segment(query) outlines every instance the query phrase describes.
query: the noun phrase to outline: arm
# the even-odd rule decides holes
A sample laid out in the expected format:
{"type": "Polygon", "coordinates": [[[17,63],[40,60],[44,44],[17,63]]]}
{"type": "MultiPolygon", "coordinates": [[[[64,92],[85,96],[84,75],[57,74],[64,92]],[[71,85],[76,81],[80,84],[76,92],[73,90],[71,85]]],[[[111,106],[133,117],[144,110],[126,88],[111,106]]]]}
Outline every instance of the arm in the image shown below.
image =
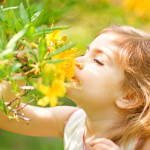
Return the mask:
{"type": "MultiPolygon", "coordinates": [[[[24,120],[19,119],[19,121],[13,120],[9,120],[7,116],[0,110],[0,128],[8,131],[13,132],[20,134],[32,136],[52,137],[59,137],[63,138],[63,133],[65,121],[68,119],[71,113],[78,109],[79,108],[66,106],[61,106],[49,108],[45,108],[33,106],[29,106],[29,105],[23,109],[19,111],[25,114],[25,117],[32,119],[28,125],[26,123],[24,120]]],[[[5,101],[10,101],[17,97],[11,92],[12,88],[11,83],[7,81],[2,81],[4,82],[0,83],[0,96],[4,95],[3,96],[5,101]]],[[[21,83],[17,83],[21,86],[25,83],[21,81],[21,83]]],[[[20,108],[21,107],[22,107],[26,104],[21,104],[20,108]]]]}
{"type": "MultiPolygon", "coordinates": [[[[16,95],[12,92],[13,88],[10,81],[5,81],[5,80],[1,82],[0,85],[0,99],[2,95],[4,99],[4,101],[10,102],[8,101],[11,101],[16,98],[16,95]]],[[[19,86],[24,86],[25,85],[25,81],[21,80],[18,80],[17,83],[19,86]]]]}
{"type": "MultiPolygon", "coordinates": [[[[65,122],[74,111],[78,109],[79,108],[67,106],[60,106],[49,108],[44,108],[32,106],[26,106],[23,110],[19,111],[24,113],[26,117],[32,119],[28,125],[27,125],[25,121],[21,120],[18,121],[14,120],[9,120],[5,114],[1,111],[0,112],[0,128],[8,131],[20,134],[32,136],[51,137],[58,137],[63,138],[63,134],[64,126],[65,122]]],[[[25,104],[20,104],[23,105],[25,104]]]]}

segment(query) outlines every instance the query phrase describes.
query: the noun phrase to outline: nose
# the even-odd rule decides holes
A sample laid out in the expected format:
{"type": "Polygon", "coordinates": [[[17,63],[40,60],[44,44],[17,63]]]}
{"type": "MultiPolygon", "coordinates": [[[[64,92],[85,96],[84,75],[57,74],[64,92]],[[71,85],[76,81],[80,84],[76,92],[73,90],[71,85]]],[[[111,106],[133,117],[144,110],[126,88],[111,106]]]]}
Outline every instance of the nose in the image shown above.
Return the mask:
{"type": "Polygon", "coordinates": [[[76,58],[75,59],[75,65],[79,70],[80,68],[80,70],[84,68],[85,62],[85,56],[81,56],[76,58]]]}

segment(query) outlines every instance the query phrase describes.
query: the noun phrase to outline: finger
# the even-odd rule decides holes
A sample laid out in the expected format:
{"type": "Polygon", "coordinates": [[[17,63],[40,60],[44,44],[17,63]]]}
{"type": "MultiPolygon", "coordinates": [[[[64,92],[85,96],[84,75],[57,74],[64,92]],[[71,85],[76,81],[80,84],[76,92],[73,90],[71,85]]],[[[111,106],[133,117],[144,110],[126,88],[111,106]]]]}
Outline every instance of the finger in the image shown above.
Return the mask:
{"type": "Polygon", "coordinates": [[[109,146],[116,145],[116,144],[112,142],[112,141],[105,138],[99,138],[97,139],[96,139],[91,142],[90,141],[90,146],[92,146],[99,143],[101,144],[105,144],[109,146]]]}
{"type": "Polygon", "coordinates": [[[110,150],[110,147],[104,144],[98,144],[94,145],[91,149],[92,150],[110,150]]]}

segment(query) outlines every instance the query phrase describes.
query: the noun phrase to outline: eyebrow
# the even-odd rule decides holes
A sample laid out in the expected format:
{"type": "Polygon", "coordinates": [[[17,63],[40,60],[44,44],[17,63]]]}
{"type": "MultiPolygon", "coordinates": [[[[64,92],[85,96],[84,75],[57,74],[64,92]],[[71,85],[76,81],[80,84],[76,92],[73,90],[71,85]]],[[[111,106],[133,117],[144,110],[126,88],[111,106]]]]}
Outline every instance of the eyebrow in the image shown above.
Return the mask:
{"type": "MultiPolygon", "coordinates": [[[[97,52],[102,53],[106,55],[111,62],[112,60],[112,58],[106,53],[101,49],[99,49],[95,47],[91,48],[93,49],[97,52]]],[[[91,46],[89,44],[87,47],[88,52],[91,46]]]]}

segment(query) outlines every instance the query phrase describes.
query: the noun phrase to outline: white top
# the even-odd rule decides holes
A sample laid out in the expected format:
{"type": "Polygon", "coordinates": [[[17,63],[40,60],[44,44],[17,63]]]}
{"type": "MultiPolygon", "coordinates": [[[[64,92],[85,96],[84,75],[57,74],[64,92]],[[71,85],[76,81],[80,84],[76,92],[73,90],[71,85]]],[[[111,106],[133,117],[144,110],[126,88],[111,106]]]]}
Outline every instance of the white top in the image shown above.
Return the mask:
{"type": "MultiPolygon", "coordinates": [[[[85,146],[83,138],[85,126],[85,122],[86,114],[83,109],[78,109],[80,110],[76,110],[70,117],[67,121],[66,125],[64,129],[64,150],[88,150],[85,146]]],[[[132,140],[134,141],[130,141],[128,146],[128,150],[134,150],[135,147],[137,143],[137,140],[132,140]]],[[[121,145],[121,150],[123,150],[123,148],[121,145]]]]}
{"type": "Polygon", "coordinates": [[[71,116],[68,121],[64,129],[64,150],[83,150],[83,136],[85,124],[85,119],[86,115],[84,111],[82,109],[78,109],[80,110],[75,111],[71,116]]]}

